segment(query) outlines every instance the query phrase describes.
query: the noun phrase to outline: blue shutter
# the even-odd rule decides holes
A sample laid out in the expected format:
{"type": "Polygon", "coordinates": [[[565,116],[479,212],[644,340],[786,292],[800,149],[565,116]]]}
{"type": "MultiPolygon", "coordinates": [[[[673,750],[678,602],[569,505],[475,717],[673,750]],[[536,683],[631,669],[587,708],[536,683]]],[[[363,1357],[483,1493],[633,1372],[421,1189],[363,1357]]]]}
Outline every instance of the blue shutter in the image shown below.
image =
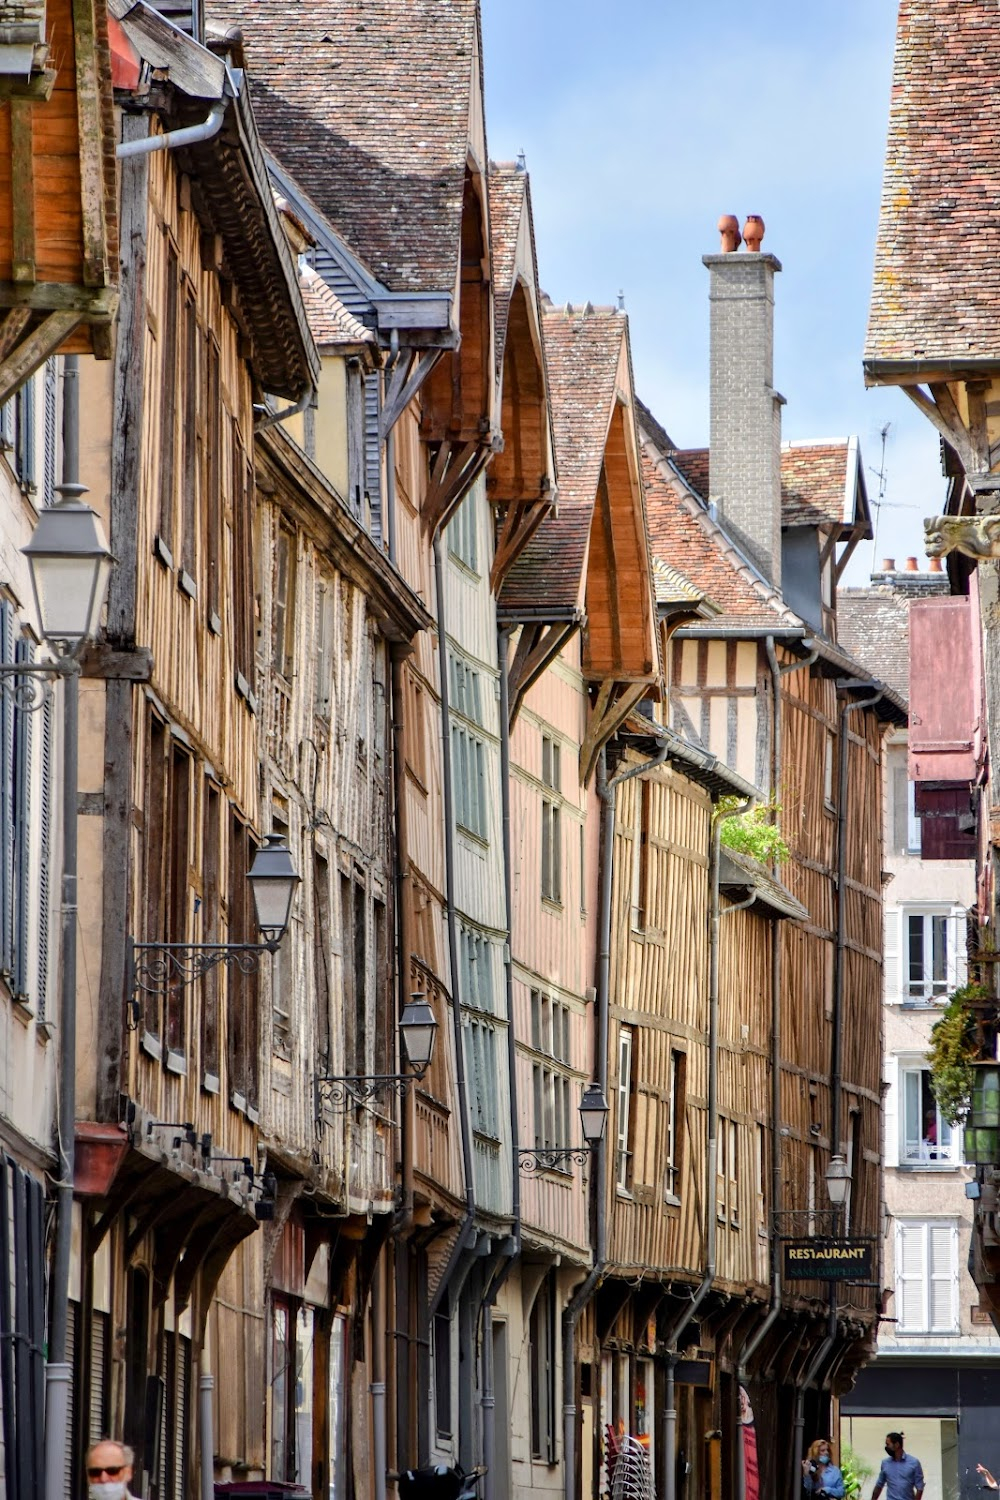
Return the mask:
{"type": "Polygon", "coordinates": [[[52,505],[55,501],[57,445],[58,395],[58,371],[56,358],[52,357],[46,362],[44,380],[43,456],[43,497],[45,505],[52,505]]]}
{"type": "MultiPolygon", "coordinates": [[[[31,763],[32,715],[28,710],[14,708],[14,792],[15,812],[12,927],[13,962],[12,963],[14,997],[28,1001],[28,961],[31,859],[31,763]]],[[[17,641],[16,658],[19,663],[30,663],[35,655],[32,643],[22,638],[17,641]]]]}
{"type": "Polygon", "coordinates": [[[0,405],[0,449],[8,449],[13,446],[14,438],[14,401],[11,399],[0,405]]]}
{"type": "Polygon", "coordinates": [[[365,377],[365,480],[371,514],[370,529],[373,537],[380,545],[382,540],[381,488],[381,454],[378,429],[380,404],[380,381],[377,373],[365,377]]]}
{"type": "Polygon", "coordinates": [[[15,467],[22,485],[26,488],[34,488],[36,480],[35,465],[35,394],[34,379],[28,379],[16,396],[17,408],[16,455],[15,467]]]}
{"type": "MultiPolygon", "coordinates": [[[[15,818],[14,785],[14,759],[13,748],[15,709],[10,691],[0,691],[0,972],[9,978],[12,972],[13,929],[14,824],[15,818]]],[[[13,661],[13,609],[8,601],[0,599],[0,663],[9,664],[13,661]]]]}
{"type": "Polygon", "coordinates": [[[36,1014],[39,1021],[46,1020],[50,945],[52,790],[53,733],[54,713],[53,702],[50,697],[41,711],[40,791],[39,826],[38,935],[36,1014]]]}

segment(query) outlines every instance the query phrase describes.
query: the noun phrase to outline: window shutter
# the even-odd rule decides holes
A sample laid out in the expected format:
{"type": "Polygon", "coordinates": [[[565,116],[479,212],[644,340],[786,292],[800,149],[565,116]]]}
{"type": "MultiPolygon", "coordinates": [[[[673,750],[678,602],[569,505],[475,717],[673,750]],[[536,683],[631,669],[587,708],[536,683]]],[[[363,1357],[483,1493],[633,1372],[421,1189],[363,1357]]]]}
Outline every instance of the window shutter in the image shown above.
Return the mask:
{"type": "MultiPolygon", "coordinates": [[[[16,711],[10,694],[0,692],[0,972],[10,976],[13,968],[14,844],[15,832],[14,729],[16,711]]],[[[7,601],[0,599],[0,662],[10,664],[14,661],[13,640],[13,609],[7,601]]]]}
{"type": "MultiPolygon", "coordinates": [[[[884,1104],[884,1166],[896,1167],[900,1159],[900,1133],[901,1125],[900,1094],[905,1076],[899,1068],[898,1060],[890,1055],[886,1060],[886,1080],[889,1085],[884,1104]]],[[[905,1115],[905,1101],[902,1111],[905,1115]]]]}
{"type": "Polygon", "coordinates": [[[892,792],[892,840],[895,851],[900,852],[906,851],[908,846],[908,790],[907,769],[905,760],[893,767],[891,784],[892,792]]]}
{"type": "MultiPolygon", "coordinates": [[[[15,710],[15,836],[14,859],[13,984],[14,995],[27,1001],[29,989],[28,965],[31,861],[31,763],[33,714],[24,710],[15,710]]],[[[34,648],[30,641],[22,639],[17,642],[16,661],[27,664],[33,660],[34,648]]]]}
{"type": "Polygon", "coordinates": [[[177,1500],[182,1500],[186,1492],[185,1481],[189,1416],[190,1378],[190,1341],[179,1334],[176,1338],[175,1373],[174,1430],[173,1434],[174,1454],[173,1493],[177,1500]]]}
{"type": "MultiPolygon", "coordinates": [[[[65,1447],[63,1494],[65,1500],[74,1500],[77,1491],[73,1483],[73,1474],[75,1451],[74,1435],[76,1431],[75,1413],[76,1399],[76,1382],[75,1378],[67,1385],[67,1441],[65,1447]]],[[[74,1373],[76,1369],[76,1337],[79,1308],[77,1303],[69,1301],[67,1312],[66,1349],[66,1361],[74,1373]]]]}
{"type": "Polygon", "coordinates": [[[953,991],[965,983],[967,978],[967,913],[963,907],[953,907],[949,915],[948,924],[948,981],[949,991],[953,991]]]}
{"type": "Polygon", "coordinates": [[[38,913],[36,1014],[39,1021],[46,1019],[51,937],[51,890],[53,771],[53,704],[50,698],[41,711],[41,727],[40,773],[38,913]]]}
{"type": "Polygon", "coordinates": [[[0,405],[0,449],[11,449],[14,439],[14,403],[12,399],[0,405]]]}
{"type": "Polygon", "coordinates": [[[895,1004],[900,1002],[900,922],[901,914],[898,908],[886,907],[884,915],[884,998],[886,1003],[895,1004]]]}
{"type": "Polygon", "coordinates": [[[929,1329],[935,1332],[949,1332],[954,1330],[956,1322],[955,1315],[957,1296],[957,1231],[952,1223],[929,1223],[927,1227],[928,1237],[929,1285],[929,1329]]]}
{"type": "Polygon", "coordinates": [[[900,1331],[907,1332],[920,1331],[926,1328],[926,1316],[924,1308],[925,1266],[925,1224],[921,1222],[897,1222],[897,1299],[896,1312],[900,1331]]]}
{"type": "Polygon", "coordinates": [[[26,381],[19,394],[17,442],[18,446],[17,467],[22,485],[33,490],[36,484],[35,435],[35,386],[33,378],[26,381]]]}
{"type": "Polygon", "coordinates": [[[58,386],[57,363],[54,357],[48,360],[45,366],[43,414],[43,498],[45,506],[53,504],[55,500],[57,457],[57,414],[58,386]]]}
{"type": "MultiPolygon", "coordinates": [[[[377,373],[365,377],[365,482],[369,499],[371,519],[369,523],[363,513],[360,518],[370,529],[373,536],[380,543],[382,538],[381,515],[381,448],[379,440],[380,378],[377,373]]],[[[355,508],[355,496],[350,496],[351,509],[355,508]]]]}

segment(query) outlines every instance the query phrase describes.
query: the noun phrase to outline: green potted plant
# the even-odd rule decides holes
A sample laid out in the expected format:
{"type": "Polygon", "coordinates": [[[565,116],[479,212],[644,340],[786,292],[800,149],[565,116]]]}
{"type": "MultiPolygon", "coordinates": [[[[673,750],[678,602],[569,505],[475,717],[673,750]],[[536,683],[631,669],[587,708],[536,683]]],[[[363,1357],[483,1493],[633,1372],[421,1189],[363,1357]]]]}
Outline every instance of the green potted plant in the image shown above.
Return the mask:
{"type": "Polygon", "coordinates": [[[954,992],[949,998],[941,1016],[932,1028],[928,1054],[932,1089],[942,1114],[951,1125],[957,1124],[968,1112],[972,1099],[976,1076],[976,1064],[984,1060],[983,1012],[996,1007],[995,998],[984,985],[967,984],[954,992]]]}
{"type": "Polygon", "coordinates": [[[860,1496],[864,1481],[873,1476],[874,1470],[850,1445],[845,1443],[842,1449],[840,1468],[844,1479],[845,1497],[860,1496]]]}

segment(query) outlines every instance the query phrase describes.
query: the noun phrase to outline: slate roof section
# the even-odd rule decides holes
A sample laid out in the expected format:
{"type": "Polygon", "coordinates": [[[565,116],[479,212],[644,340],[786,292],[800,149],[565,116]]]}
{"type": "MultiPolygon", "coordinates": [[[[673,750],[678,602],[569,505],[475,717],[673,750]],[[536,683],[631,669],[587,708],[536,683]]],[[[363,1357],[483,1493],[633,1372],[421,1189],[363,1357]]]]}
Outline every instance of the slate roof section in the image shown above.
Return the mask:
{"type": "Polygon", "coordinates": [[[908,703],[909,691],[909,601],[890,588],[876,587],[839,589],[837,601],[838,643],[876,676],[884,681],[908,703]]]}
{"type": "Polygon", "coordinates": [[[866,372],[877,377],[880,367],[899,361],[931,363],[1000,359],[1000,335],[995,312],[1000,299],[1000,128],[997,121],[997,79],[1000,74],[1000,28],[995,0],[900,0],[888,134],[865,357],[866,372]]]}
{"type": "Polygon", "coordinates": [[[482,82],[473,76],[478,38],[477,0],[312,0],[295,6],[287,0],[208,0],[211,21],[242,26],[254,105],[267,147],[312,198],[336,230],[387,288],[394,291],[452,291],[458,273],[463,195],[472,90],[482,82]]]}
{"type": "Polygon", "coordinates": [[[356,348],[362,345],[376,345],[375,334],[357,319],[343,304],[329,285],[312,267],[302,264],[299,270],[299,284],[310,328],[316,343],[321,349],[334,348],[356,348]]]}
{"type": "Polygon", "coordinates": [[[500,611],[518,616],[543,610],[558,619],[570,615],[580,606],[591,521],[604,454],[622,342],[628,328],[623,314],[613,308],[559,307],[544,301],[542,318],[560,494],[557,508],[542,523],[507,575],[501,592],[500,611]]]}

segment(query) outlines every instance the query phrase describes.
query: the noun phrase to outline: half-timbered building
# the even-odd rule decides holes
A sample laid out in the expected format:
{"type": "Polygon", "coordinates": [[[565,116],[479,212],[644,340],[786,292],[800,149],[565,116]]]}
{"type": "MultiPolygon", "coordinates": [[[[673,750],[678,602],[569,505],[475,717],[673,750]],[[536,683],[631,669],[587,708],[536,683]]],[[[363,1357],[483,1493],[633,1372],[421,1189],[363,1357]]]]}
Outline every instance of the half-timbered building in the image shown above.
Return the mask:
{"type": "Polygon", "coordinates": [[[120,25],[122,138],[119,148],[124,287],[114,365],[84,368],[82,472],[104,511],[117,561],[109,596],[105,645],[93,655],[81,754],[81,856],[88,874],[80,920],[85,939],[78,1050],[81,1060],[77,1153],[78,1251],[73,1293],[75,1488],[83,1449],[94,1431],[113,1430],[134,1447],[140,1492],[160,1499],[192,1493],[205,1456],[231,1475],[264,1472],[264,1262],[257,1222],[274,1214],[275,1185],[257,1151],[264,1091],[260,965],[272,962],[258,947],[249,961],[202,966],[188,944],[259,944],[247,874],[275,809],[261,805],[259,726],[263,713],[256,662],[254,427],[273,396],[296,402],[315,387],[320,368],[298,288],[295,263],[278,218],[242,76],[149,5],[121,3],[114,7],[120,25]]]}

